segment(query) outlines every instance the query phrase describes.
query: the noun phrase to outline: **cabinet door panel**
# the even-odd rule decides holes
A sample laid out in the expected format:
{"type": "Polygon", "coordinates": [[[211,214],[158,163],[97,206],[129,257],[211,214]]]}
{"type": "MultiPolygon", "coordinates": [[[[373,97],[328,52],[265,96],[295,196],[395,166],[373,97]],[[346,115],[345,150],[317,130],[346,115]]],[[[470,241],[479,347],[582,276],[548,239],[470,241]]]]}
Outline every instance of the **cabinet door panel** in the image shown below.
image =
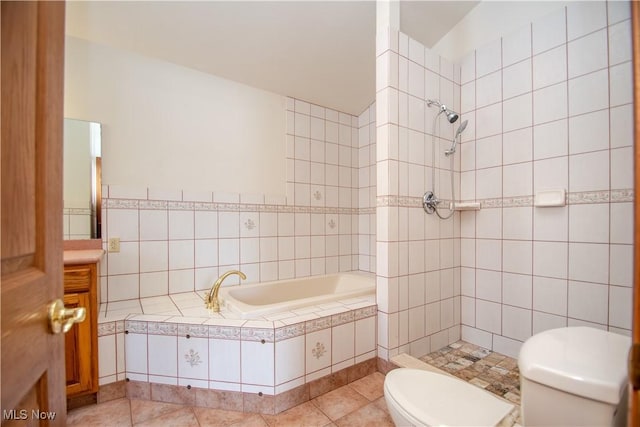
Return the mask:
{"type": "Polygon", "coordinates": [[[80,293],[67,293],[64,297],[64,301],[66,308],[86,307],[87,311],[87,318],[81,323],[75,324],[65,336],[65,359],[66,373],[67,395],[77,394],[87,392],[95,392],[97,388],[92,370],[92,357],[93,359],[91,323],[90,296],[89,292],[84,292],[80,293]]]}

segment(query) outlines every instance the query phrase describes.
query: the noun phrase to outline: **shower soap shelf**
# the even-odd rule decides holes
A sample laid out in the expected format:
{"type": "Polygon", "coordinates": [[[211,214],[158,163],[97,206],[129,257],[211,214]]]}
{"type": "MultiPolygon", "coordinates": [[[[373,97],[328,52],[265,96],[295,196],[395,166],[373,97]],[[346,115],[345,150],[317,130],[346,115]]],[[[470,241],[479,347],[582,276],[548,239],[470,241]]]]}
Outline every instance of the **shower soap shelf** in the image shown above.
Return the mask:
{"type": "Polygon", "coordinates": [[[478,202],[459,202],[454,204],[454,210],[459,211],[461,211],[480,210],[480,203],[478,202]]]}
{"type": "Polygon", "coordinates": [[[557,189],[555,190],[539,191],[535,193],[534,204],[537,207],[557,207],[566,205],[566,194],[565,189],[557,189]]]}

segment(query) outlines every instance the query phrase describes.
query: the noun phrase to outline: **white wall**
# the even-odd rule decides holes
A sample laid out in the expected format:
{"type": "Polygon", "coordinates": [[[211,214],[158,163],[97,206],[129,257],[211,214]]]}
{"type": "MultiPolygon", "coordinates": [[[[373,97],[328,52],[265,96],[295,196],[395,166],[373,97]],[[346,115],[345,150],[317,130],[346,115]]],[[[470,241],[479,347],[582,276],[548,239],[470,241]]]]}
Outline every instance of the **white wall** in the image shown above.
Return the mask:
{"type": "Polygon", "coordinates": [[[95,121],[103,124],[103,184],[167,189],[185,189],[280,195],[285,195],[285,97],[169,63],[67,36],[65,58],[65,117],[95,121]]]}
{"type": "Polygon", "coordinates": [[[488,1],[484,0],[473,9],[450,31],[431,48],[434,52],[457,63],[465,55],[478,47],[490,42],[514,31],[536,19],[573,2],[567,1],[488,1]]]}
{"type": "Polygon", "coordinates": [[[89,122],[79,121],[73,121],[65,120],[64,125],[64,208],[78,208],[91,209],[91,163],[89,126],[89,122]]]}
{"type": "Polygon", "coordinates": [[[572,2],[488,44],[482,44],[461,61],[461,116],[469,122],[460,146],[461,170],[461,199],[481,202],[482,210],[463,212],[460,227],[461,243],[462,339],[516,358],[523,342],[532,335],[556,327],[584,325],[630,335],[632,322],[633,231],[633,101],[631,24],[629,2],[572,2]],[[566,207],[536,207],[534,195],[553,188],[568,191],[566,207]]]}

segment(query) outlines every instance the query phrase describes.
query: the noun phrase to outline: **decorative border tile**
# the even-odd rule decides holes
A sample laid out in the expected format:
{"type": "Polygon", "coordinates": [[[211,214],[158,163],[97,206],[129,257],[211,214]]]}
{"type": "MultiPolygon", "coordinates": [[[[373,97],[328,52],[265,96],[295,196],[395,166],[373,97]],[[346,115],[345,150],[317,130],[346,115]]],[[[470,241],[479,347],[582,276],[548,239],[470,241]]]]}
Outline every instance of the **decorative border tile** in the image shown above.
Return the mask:
{"type": "Polygon", "coordinates": [[[246,341],[257,341],[274,342],[275,334],[274,329],[252,328],[246,328],[242,327],[241,330],[241,340],[246,341]]]}
{"type": "Polygon", "coordinates": [[[236,203],[181,202],[173,201],[144,200],[132,199],[115,199],[103,198],[103,206],[107,209],[133,209],[156,210],[184,210],[207,211],[230,212],[253,212],[276,213],[308,213],[331,214],[341,214],[352,215],[361,213],[363,210],[367,213],[374,213],[374,208],[351,208],[307,206],[275,205],[271,204],[267,205],[236,203]]]}
{"type": "Polygon", "coordinates": [[[241,327],[225,326],[209,326],[209,338],[224,339],[228,339],[235,340],[240,339],[241,333],[241,327]]]}
{"type": "Polygon", "coordinates": [[[107,322],[103,323],[99,323],[97,329],[97,331],[98,337],[115,334],[116,332],[116,322],[107,322]]]}
{"type": "Polygon", "coordinates": [[[585,192],[568,193],[567,198],[568,204],[581,204],[602,203],[606,203],[610,201],[610,193],[607,189],[603,191],[585,192]]]}
{"type": "Polygon", "coordinates": [[[189,335],[195,337],[209,338],[209,326],[205,325],[181,324],[179,324],[177,330],[178,336],[184,336],[189,335]]]}
{"type": "Polygon", "coordinates": [[[176,323],[154,322],[148,322],[148,334],[157,335],[173,336],[177,336],[178,324],[176,323]]]}
{"type": "Polygon", "coordinates": [[[145,200],[140,200],[139,203],[139,209],[150,210],[163,210],[167,209],[168,202],[167,201],[145,200]]]}
{"type": "Polygon", "coordinates": [[[490,199],[480,200],[481,209],[488,208],[498,208],[502,207],[503,199],[501,198],[493,198],[495,199],[490,199]]]}
{"type": "Polygon", "coordinates": [[[376,206],[379,207],[390,207],[397,206],[397,198],[394,196],[377,196],[376,199],[376,206]]]}
{"type": "Polygon", "coordinates": [[[125,323],[125,331],[131,333],[147,333],[148,329],[148,327],[147,322],[141,321],[132,321],[126,320],[125,323]]]}
{"type": "Polygon", "coordinates": [[[103,198],[103,207],[110,209],[138,209],[139,205],[139,200],[127,199],[115,199],[103,198]]]}
{"type": "Polygon", "coordinates": [[[502,207],[524,207],[533,206],[534,196],[520,196],[516,197],[506,198],[502,199],[502,207]]]}
{"type": "Polygon", "coordinates": [[[194,210],[199,211],[212,211],[217,210],[217,204],[212,203],[208,202],[194,202],[194,210]]]}
{"type": "Polygon", "coordinates": [[[354,310],[354,319],[357,320],[374,316],[378,315],[377,314],[377,305],[372,305],[368,307],[365,307],[354,310]]]}
{"type": "Polygon", "coordinates": [[[332,326],[336,326],[348,323],[354,321],[354,311],[348,311],[342,313],[336,314],[331,316],[331,324],[332,326]]]}
{"type": "Polygon", "coordinates": [[[281,341],[299,336],[305,335],[305,323],[296,323],[298,324],[288,325],[284,327],[277,328],[275,331],[275,342],[281,341]]]}
{"type": "MultiPolygon", "coordinates": [[[[418,197],[400,196],[402,197],[398,197],[398,206],[401,207],[422,207],[423,203],[423,201],[422,197],[418,197]]],[[[443,202],[448,203],[448,201],[444,199],[441,199],[443,202]]]]}
{"type": "Polygon", "coordinates": [[[328,316],[312,320],[305,322],[306,333],[309,333],[324,329],[330,328],[332,325],[332,321],[331,316],[328,316]]]}
{"type": "Polygon", "coordinates": [[[171,210],[194,210],[194,207],[195,203],[193,202],[185,202],[169,201],[167,204],[167,208],[171,210]]]}
{"type": "MultiPolygon", "coordinates": [[[[634,199],[634,189],[620,189],[618,190],[609,190],[567,193],[565,201],[566,205],[583,204],[587,204],[625,202],[632,202],[634,199]]],[[[518,197],[485,199],[475,200],[466,200],[460,202],[479,202],[482,208],[519,207],[531,207],[535,206],[535,196],[520,196],[518,197]]]]}
{"type": "Polygon", "coordinates": [[[116,321],[116,333],[123,333],[125,329],[125,321],[123,320],[118,320],[120,321],[116,321]]]}
{"type": "Polygon", "coordinates": [[[622,189],[620,190],[611,190],[611,194],[610,199],[611,202],[634,202],[634,189],[622,189]]]}

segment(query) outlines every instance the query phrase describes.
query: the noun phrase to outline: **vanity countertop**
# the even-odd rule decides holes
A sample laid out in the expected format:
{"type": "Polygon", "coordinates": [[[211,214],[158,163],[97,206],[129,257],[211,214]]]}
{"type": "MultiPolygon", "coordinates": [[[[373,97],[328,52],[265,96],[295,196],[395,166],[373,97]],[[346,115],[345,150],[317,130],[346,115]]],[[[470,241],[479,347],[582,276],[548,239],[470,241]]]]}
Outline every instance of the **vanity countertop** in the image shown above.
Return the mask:
{"type": "Polygon", "coordinates": [[[91,263],[99,262],[104,255],[105,251],[101,249],[86,249],[84,250],[65,250],[63,257],[64,261],[64,265],[69,265],[91,263]]]}

